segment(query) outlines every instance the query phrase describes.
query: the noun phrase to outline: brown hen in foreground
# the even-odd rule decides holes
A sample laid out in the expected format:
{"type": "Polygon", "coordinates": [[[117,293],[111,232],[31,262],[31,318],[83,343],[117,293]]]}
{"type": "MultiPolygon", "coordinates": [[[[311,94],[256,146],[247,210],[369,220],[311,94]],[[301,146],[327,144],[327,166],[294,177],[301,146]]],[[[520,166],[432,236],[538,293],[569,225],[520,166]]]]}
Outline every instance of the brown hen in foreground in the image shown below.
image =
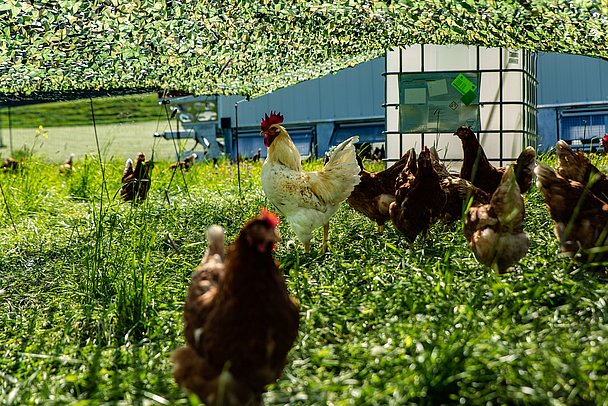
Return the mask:
{"type": "Polygon", "coordinates": [[[187,345],[175,351],[172,358],[175,365],[173,374],[176,381],[180,386],[198,395],[201,400],[208,405],[261,405],[265,386],[275,381],[282,373],[288,353],[296,338],[299,324],[299,311],[295,300],[289,296],[282,273],[272,255],[274,244],[279,240],[277,216],[264,211],[245,224],[239,235],[228,249],[222,266],[221,248],[219,232],[209,232],[210,247],[201,265],[194,271],[184,309],[185,330],[187,345]]]}
{"type": "Polygon", "coordinates": [[[142,202],[146,197],[151,185],[151,171],[154,166],[153,162],[145,159],[145,154],[142,152],[138,152],[135,167],[133,167],[133,162],[130,158],[126,162],[122,178],[121,198],[125,201],[131,201],[142,202]]]}
{"type": "MultiPolygon", "coordinates": [[[[539,164],[534,171],[537,177],[537,185],[542,194],[554,223],[554,231],[563,252],[569,256],[576,256],[579,261],[586,262],[598,261],[608,257],[608,250],[602,247],[608,246],[607,236],[608,226],[608,204],[602,199],[597,198],[591,191],[589,186],[573,180],[566,179],[556,173],[547,165],[539,164]]],[[[600,172],[593,177],[603,176],[600,172]]]]}
{"type": "Polygon", "coordinates": [[[492,195],[489,204],[476,204],[469,209],[464,222],[464,234],[474,254],[478,261],[502,274],[525,256],[529,247],[529,236],[523,231],[524,201],[517,183],[513,167],[509,166],[503,176],[500,184],[492,195]]]}
{"type": "MultiPolygon", "coordinates": [[[[461,178],[471,181],[475,186],[480,188],[488,193],[493,193],[501,182],[502,177],[506,170],[506,167],[495,168],[489,161],[483,149],[473,131],[469,127],[461,126],[453,133],[461,139],[464,155],[463,161],[460,173],[461,178]]],[[[527,147],[520,154],[516,162],[512,164],[520,191],[522,194],[528,191],[531,186],[536,156],[535,150],[531,147],[527,147]]]]}
{"type": "Polygon", "coordinates": [[[409,159],[410,151],[407,151],[402,157],[391,166],[383,171],[375,172],[369,172],[364,169],[361,158],[357,155],[357,161],[361,170],[359,174],[360,179],[360,183],[356,185],[350,195],[346,200],[350,207],[359,212],[378,224],[378,230],[382,232],[385,222],[390,219],[389,210],[390,203],[395,202],[396,180],[409,159]]]}
{"type": "MultiPolygon", "coordinates": [[[[395,228],[403,234],[408,242],[413,242],[418,235],[427,231],[429,227],[441,214],[446,201],[446,196],[440,185],[440,179],[432,165],[429,149],[425,147],[418,157],[416,172],[412,180],[411,174],[403,174],[411,169],[408,162],[398,182],[403,182],[396,193],[396,200],[388,206],[390,215],[395,228]]],[[[411,155],[410,160],[415,156],[411,155]]]]}

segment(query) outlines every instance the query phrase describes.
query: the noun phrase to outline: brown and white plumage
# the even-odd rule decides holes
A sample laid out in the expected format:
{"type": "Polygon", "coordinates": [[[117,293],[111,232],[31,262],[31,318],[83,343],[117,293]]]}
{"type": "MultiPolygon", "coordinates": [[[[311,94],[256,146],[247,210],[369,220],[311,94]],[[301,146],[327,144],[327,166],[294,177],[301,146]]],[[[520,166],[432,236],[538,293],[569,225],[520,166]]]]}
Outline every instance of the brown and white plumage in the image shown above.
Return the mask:
{"type": "Polygon", "coordinates": [[[457,173],[451,173],[446,167],[440,159],[435,146],[429,149],[432,164],[440,179],[440,185],[446,195],[446,202],[442,211],[441,219],[446,222],[449,222],[463,219],[466,211],[471,205],[476,205],[489,203],[491,195],[479,188],[475,186],[469,181],[460,177],[457,173]]]}
{"type": "Polygon", "coordinates": [[[203,344],[200,338],[203,331],[203,326],[213,306],[218,284],[224,272],[224,264],[225,250],[224,246],[225,240],[225,234],[223,228],[219,226],[211,226],[207,231],[208,248],[200,264],[192,274],[184,307],[184,330],[186,338],[186,342],[198,352],[201,356],[204,355],[203,344]]]}
{"type": "Polygon", "coordinates": [[[557,163],[555,167],[555,171],[560,177],[578,182],[584,185],[588,185],[592,193],[603,199],[608,199],[608,179],[596,166],[592,164],[587,155],[581,151],[573,151],[571,147],[565,141],[561,140],[556,143],[555,151],[557,156],[557,163]]]}
{"type": "Polygon", "coordinates": [[[527,253],[529,246],[529,237],[523,230],[524,208],[524,201],[517,182],[513,167],[509,166],[502,177],[501,182],[493,194],[488,204],[475,204],[469,210],[466,216],[464,226],[464,234],[474,254],[478,261],[500,273],[504,272],[517,263],[527,253]]]}
{"type": "Polygon", "coordinates": [[[183,161],[179,161],[174,163],[169,166],[169,168],[175,170],[178,168],[183,168],[185,172],[188,172],[194,165],[198,156],[196,153],[192,153],[192,154],[185,158],[184,159],[183,161]]]}
{"type": "Polygon", "coordinates": [[[267,114],[261,124],[261,133],[264,137],[264,142],[268,149],[267,157],[262,167],[261,180],[263,191],[268,199],[287,220],[299,240],[303,243],[306,252],[310,251],[310,243],[313,231],[323,225],[324,230],[322,251],[326,251],[328,244],[329,220],[351,193],[360,180],[359,175],[360,169],[357,163],[354,143],[359,139],[355,137],[349,138],[334,148],[326,165],[322,168],[313,172],[304,171],[301,162],[301,157],[295,145],[284,127],[280,125],[283,121],[283,116],[278,113],[271,113],[270,118],[267,114]]]}
{"type": "Polygon", "coordinates": [[[446,202],[443,209],[441,219],[447,222],[455,221],[463,219],[466,212],[469,207],[490,203],[490,194],[475,186],[469,181],[457,176],[449,176],[441,179],[440,184],[441,188],[446,192],[446,202]]]}
{"type": "Polygon", "coordinates": [[[0,169],[4,170],[5,171],[16,171],[22,168],[23,164],[23,160],[17,160],[13,158],[9,157],[6,157],[0,165],[0,169]]]}
{"type": "Polygon", "coordinates": [[[70,174],[74,172],[73,163],[74,155],[72,152],[69,157],[59,168],[59,172],[62,174],[66,174],[66,175],[70,174]]]}
{"type": "Polygon", "coordinates": [[[295,300],[289,296],[283,275],[272,255],[274,245],[279,239],[277,227],[278,219],[271,213],[263,212],[244,225],[239,235],[227,250],[223,261],[221,255],[222,249],[219,243],[213,249],[213,234],[220,241],[220,233],[209,233],[209,248],[202,263],[193,273],[184,308],[186,346],[175,351],[171,359],[175,364],[173,376],[180,386],[196,394],[206,405],[262,405],[261,397],[267,385],[273,382],[281,375],[287,359],[287,355],[297,336],[299,321],[299,311],[295,300]]]}

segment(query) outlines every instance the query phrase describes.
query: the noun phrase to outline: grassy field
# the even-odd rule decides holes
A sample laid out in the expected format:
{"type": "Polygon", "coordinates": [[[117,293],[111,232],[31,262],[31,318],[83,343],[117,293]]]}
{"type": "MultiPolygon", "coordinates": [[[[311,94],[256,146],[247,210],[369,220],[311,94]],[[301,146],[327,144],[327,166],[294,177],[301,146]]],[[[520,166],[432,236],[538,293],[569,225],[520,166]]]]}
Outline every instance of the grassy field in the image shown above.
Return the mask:
{"type": "Polygon", "coordinates": [[[152,152],[157,160],[175,160],[175,149],[192,149],[195,144],[194,140],[182,140],[183,145],[159,138],[154,138],[155,133],[163,134],[165,130],[176,130],[175,120],[169,124],[164,106],[159,106],[156,94],[146,94],[116,97],[98,98],[93,101],[96,121],[93,126],[90,101],[86,100],[35,104],[15,107],[11,107],[11,125],[9,129],[8,108],[0,108],[0,159],[9,156],[21,156],[25,152],[42,154],[47,161],[59,163],[65,161],[71,153],[81,160],[85,154],[97,153],[96,133],[102,155],[107,159],[134,157],[140,150],[151,156],[152,152]]]}
{"type": "Polygon", "coordinates": [[[191,149],[195,144],[194,140],[177,140],[175,145],[172,140],[154,137],[155,132],[162,134],[169,126],[164,122],[148,121],[141,122],[106,124],[95,126],[43,127],[42,131],[45,135],[38,135],[39,127],[12,129],[13,147],[13,154],[10,153],[10,147],[8,131],[4,130],[4,140],[5,148],[0,148],[0,158],[13,155],[15,157],[24,155],[24,151],[41,154],[46,161],[57,163],[65,161],[71,153],[75,154],[76,159],[83,159],[85,155],[97,152],[96,131],[102,156],[107,160],[132,158],[141,150],[149,157],[154,153],[155,159],[164,160],[175,160],[175,149],[191,149]]]}
{"type": "MultiPolygon", "coordinates": [[[[535,186],[526,196],[526,230],[532,239],[529,253],[511,274],[501,276],[478,264],[467,246],[459,224],[436,224],[429,234],[409,246],[391,226],[379,235],[370,221],[343,205],[332,221],[329,253],[319,254],[320,232],[316,233],[312,253],[306,255],[285,222],[280,226],[284,239],[276,252],[292,293],[301,305],[301,329],[284,374],[265,396],[267,404],[313,405],[500,404],[608,404],[608,290],[605,277],[560,257],[547,211],[535,186]]],[[[225,163],[196,165],[190,173],[171,176],[167,162],[156,162],[150,199],[138,207],[116,200],[123,160],[108,160],[102,171],[96,154],[76,160],[76,173],[69,177],[58,175],[57,165],[42,157],[27,159],[23,173],[1,173],[0,233],[0,405],[116,404],[120,405],[193,404],[172,382],[170,352],[183,343],[181,309],[190,274],[205,252],[205,229],[213,223],[224,225],[230,242],[245,221],[267,205],[259,181],[261,164],[246,164],[242,169],[242,197],[238,192],[235,167],[225,163]],[[180,250],[172,249],[169,237],[180,250]]]]}
{"type": "MultiPolygon", "coordinates": [[[[10,125],[14,128],[34,128],[41,124],[47,127],[59,127],[84,126],[92,124],[91,104],[89,99],[71,101],[44,103],[11,107],[10,112],[10,125]]],[[[98,98],[93,101],[93,108],[97,125],[104,124],[126,123],[144,121],[152,121],[158,118],[160,110],[157,93],[148,94],[98,98]]],[[[9,129],[9,110],[3,107],[0,111],[0,128],[9,129]]]]}

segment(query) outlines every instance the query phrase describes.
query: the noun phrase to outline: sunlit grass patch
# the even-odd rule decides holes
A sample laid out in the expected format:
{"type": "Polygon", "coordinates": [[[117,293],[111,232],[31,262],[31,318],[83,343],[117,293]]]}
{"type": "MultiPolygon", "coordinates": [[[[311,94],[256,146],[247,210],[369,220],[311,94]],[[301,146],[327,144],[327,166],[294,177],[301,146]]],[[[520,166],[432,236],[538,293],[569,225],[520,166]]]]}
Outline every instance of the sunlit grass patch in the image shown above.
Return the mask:
{"type": "MultiPolygon", "coordinates": [[[[276,252],[292,293],[301,305],[301,331],[284,374],[265,397],[268,404],[501,404],[605,404],[608,372],[608,314],[605,278],[559,256],[551,221],[535,186],[526,196],[525,230],[530,234],[531,248],[512,274],[498,275],[478,264],[467,246],[459,224],[435,224],[427,234],[408,245],[390,224],[383,233],[376,232],[376,225],[344,204],[331,221],[329,253],[320,254],[321,231],[316,231],[311,254],[306,255],[285,220],[280,226],[283,239],[276,252]]],[[[245,221],[267,205],[259,181],[261,163],[244,162],[241,168],[241,196],[236,179],[236,167],[228,162],[196,164],[189,173],[171,173],[168,162],[158,162],[153,171],[151,192],[143,205],[124,204],[117,198],[124,161],[111,159],[105,165],[106,183],[102,182],[99,160],[94,156],[76,161],[72,176],[59,175],[58,166],[33,155],[20,173],[0,173],[6,197],[0,204],[0,404],[188,404],[188,399],[173,383],[169,358],[171,351],[183,343],[181,309],[190,274],[205,252],[205,229],[212,224],[224,225],[230,242],[245,221]]],[[[321,166],[320,161],[305,163],[308,170],[321,166]]]]}

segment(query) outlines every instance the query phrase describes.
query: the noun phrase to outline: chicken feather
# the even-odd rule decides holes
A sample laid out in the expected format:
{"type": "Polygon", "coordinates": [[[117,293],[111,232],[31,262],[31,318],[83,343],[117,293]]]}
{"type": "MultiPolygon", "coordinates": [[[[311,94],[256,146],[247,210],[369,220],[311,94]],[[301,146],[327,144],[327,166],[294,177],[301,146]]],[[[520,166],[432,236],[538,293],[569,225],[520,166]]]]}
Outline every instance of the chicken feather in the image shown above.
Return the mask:
{"type": "Polygon", "coordinates": [[[396,194],[396,200],[390,204],[389,209],[390,216],[395,228],[403,234],[408,242],[413,242],[419,234],[426,232],[430,226],[441,214],[446,201],[446,195],[440,184],[440,179],[432,164],[429,150],[425,146],[418,159],[416,165],[416,172],[414,176],[410,172],[415,161],[415,154],[411,153],[408,162],[403,170],[398,183],[402,183],[396,194]]]}
{"type": "Polygon", "coordinates": [[[383,229],[385,222],[390,219],[389,210],[390,203],[395,202],[396,182],[397,178],[409,160],[410,151],[407,151],[402,157],[387,169],[377,172],[369,172],[364,169],[362,160],[357,156],[357,161],[360,168],[360,183],[356,185],[346,202],[354,209],[377,223],[379,231],[383,229]]]}
{"type": "Polygon", "coordinates": [[[564,140],[559,140],[556,145],[555,150],[558,159],[555,167],[555,171],[560,177],[578,182],[584,185],[588,185],[592,193],[604,200],[608,200],[608,179],[596,166],[592,164],[587,155],[581,151],[573,151],[571,147],[564,140]]]}

